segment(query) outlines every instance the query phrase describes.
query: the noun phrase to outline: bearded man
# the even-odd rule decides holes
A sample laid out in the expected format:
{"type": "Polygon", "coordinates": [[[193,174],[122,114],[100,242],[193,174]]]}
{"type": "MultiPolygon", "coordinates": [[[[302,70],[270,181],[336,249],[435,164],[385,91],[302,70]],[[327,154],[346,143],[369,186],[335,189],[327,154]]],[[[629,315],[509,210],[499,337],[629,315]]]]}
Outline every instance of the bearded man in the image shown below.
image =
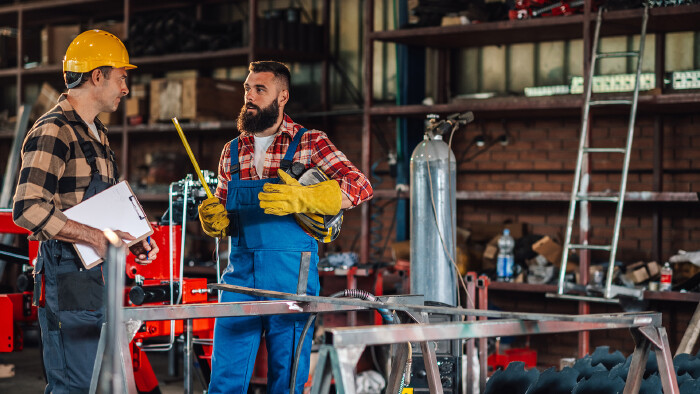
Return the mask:
{"type": "MultiPolygon", "coordinates": [[[[224,146],[218,169],[218,186],[214,197],[206,200],[199,207],[200,221],[205,232],[212,237],[230,237],[231,245],[229,264],[222,274],[221,283],[288,293],[296,293],[302,253],[311,252],[306,295],[319,294],[317,235],[300,226],[294,218],[295,214],[336,215],[343,209],[350,209],[371,198],[373,191],[368,179],[330,141],[324,132],[307,129],[293,121],[283,110],[290,98],[290,71],[284,64],[272,61],[251,62],[245,85],[245,102],[236,122],[241,135],[224,146]],[[304,187],[286,173],[293,162],[303,164],[306,169],[315,167],[323,172],[330,180],[304,187]]],[[[216,318],[211,380],[208,393],[247,393],[261,336],[264,332],[268,356],[267,392],[272,393],[289,393],[291,380],[295,380],[294,393],[302,393],[308,374],[313,328],[306,335],[300,355],[296,376],[292,379],[293,358],[308,314],[216,318]]],[[[257,301],[262,298],[223,291],[219,302],[257,301]]]]}

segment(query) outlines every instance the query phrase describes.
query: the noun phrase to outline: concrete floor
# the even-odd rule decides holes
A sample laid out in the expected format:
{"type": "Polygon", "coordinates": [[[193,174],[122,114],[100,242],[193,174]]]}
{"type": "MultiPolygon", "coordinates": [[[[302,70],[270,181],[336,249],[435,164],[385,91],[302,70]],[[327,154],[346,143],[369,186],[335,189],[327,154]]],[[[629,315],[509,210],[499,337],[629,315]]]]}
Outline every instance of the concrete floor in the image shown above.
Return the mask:
{"type": "MultiPolygon", "coordinates": [[[[25,346],[22,351],[7,353],[0,353],[0,364],[14,364],[15,377],[10,378],[0,378],[0,393],[43,393],[46,384],[42,372],[41,357],[37,337],[38,333],[32,330],[25,333],[25,346]]],[[[168,356],[166,352],[149,352],[148,357],[158,378],[161,393],[166,394],[183,393],[183,380],[181,376],[174,377],[168,376],[168,356]]],[[[193,388],[195,393],[203,393],[203,388],[199,382],[193,377],[193,388]]],[[[180,365],[180,375],[182,372],[182,365],[180,365]]]]}

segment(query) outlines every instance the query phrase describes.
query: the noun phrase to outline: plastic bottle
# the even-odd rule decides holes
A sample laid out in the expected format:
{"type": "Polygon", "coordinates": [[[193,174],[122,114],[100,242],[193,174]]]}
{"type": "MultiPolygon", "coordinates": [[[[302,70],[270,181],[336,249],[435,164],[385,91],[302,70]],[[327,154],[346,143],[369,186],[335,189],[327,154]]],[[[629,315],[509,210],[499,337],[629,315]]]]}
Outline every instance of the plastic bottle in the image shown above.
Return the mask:
{"type": "Polygon", "coordinates": [[[661,276],[659,290],[662,291],[670,291],[672,287],[672,281],[673,271],[671,267],[669,262],[666,262],[661,270],[661,276]]]}
{"type": "Polygon", "coordinates": [[[497,271],[498,281],[511,281],[513,277],[514,253],[513,255],[514,245],[514,240],[510,233],[510,229],[504,229],[503,234],[498,241],[497,271]]]}

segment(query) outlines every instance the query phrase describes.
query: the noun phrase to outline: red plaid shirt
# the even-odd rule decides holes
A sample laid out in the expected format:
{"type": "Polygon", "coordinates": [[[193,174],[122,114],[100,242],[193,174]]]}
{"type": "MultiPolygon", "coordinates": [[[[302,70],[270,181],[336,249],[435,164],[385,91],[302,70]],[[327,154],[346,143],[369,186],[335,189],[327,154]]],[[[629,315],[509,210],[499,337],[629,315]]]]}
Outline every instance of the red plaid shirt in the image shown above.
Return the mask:
{"type": "MultiPolygon", "coordinates": [[[[330,178],[338,181],[342,192],[348,197],[354,207],[371,198],[373,194],[373,190],[367,178],[348,160],[344,154],[335,147],[324,132],[316,130],[308,130],[302,137],[292,162],[301,162],[308,168],[317,166],[330,178]]],[[[253,180],[277,177],[277,171],[290,143],[295,135],[302,127],[285,114],[279,130],[265,155],[264,168],[262,176],[257,175],[254,163],[254,137],[250,135],[239,135],[238,144],[240,170],[239,175],[241,180],[253,180]]],[[[227,184],[231,180],[230,171],[230,142],[224,146],[221,156],[218,169],[218,184],[215,194],[224,204],[227,196],[227,184]]]]}

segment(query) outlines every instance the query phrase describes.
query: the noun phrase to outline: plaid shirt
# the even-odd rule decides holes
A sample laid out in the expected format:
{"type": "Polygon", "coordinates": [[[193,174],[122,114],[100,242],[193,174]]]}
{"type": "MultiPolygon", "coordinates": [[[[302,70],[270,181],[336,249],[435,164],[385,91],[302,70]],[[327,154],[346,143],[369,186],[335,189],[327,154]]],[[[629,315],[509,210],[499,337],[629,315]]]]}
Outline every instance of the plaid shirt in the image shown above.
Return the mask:
{"type": "MultiPolygon", "coordinates": [[[[330,178],[338,181],[342,192],[352,203],[353,207],[371,198],[373,194],[372,188],[367,178],[331,142],[325,133],[317,130],[308,130],[302,137],[294,156],[293,161],[302,163],[308,168],[317,166],[330,178]]],[[[253,135],[241,135],[238,141],[238,145],[240,170],[239,175],[241,180],[253,180],[277,177],[277,171],[289,145],[295,135],[302,127],[285,114],[282,124],[271,145],[266,152],[262,177],[257,174],[254,164],[254,152],[255,144],[253,135]]],[[[215,195],[225,203],[227,195],[227,183],[231,180],[230,171],[230,142],[224,146],[218,169],[218,184],[215,195]]]]}
{"type": "Polygon", "coordinates": [[[63,227],[68,220],[62,211],[80,203],[91,180],[91,169],[74,133],[80,133],[81,137],[93,145],[96,155],[96,164],[103,182],[114,183],[114,162],[109,158],[113,156],[106,135],[106,128],[96,117],[94,121],[101,141],[97,140],[63,94],[55,107],[40,118],[28,133],[22,146],[22,162],[19,181],[14,198],[13,217],[16,224],[31,231],[30,240],[46,241],[53,238],[63,227]],[[56,119],[43,122],[44,118],[53,114],[62,114],[69,120],[68,124],[56,119]]]}

